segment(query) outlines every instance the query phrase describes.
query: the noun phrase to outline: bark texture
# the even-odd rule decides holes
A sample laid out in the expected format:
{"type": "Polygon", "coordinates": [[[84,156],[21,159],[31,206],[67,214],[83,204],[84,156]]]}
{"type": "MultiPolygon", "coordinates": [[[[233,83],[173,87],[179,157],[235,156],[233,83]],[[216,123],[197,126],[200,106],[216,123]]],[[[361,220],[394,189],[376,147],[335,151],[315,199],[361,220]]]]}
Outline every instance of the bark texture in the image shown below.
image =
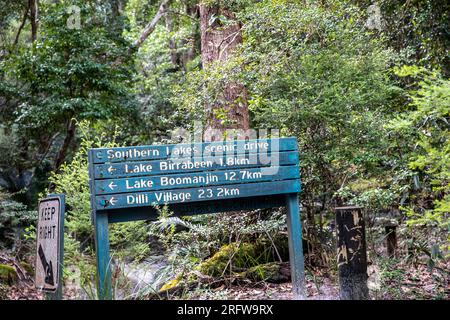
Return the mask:
{"type": "MultiPolygon", "coordinates": [[[[200,18],[201,46],[203,67],[206,71],[211,64],[220,61],[226,61],[233,53],[238,45],[242,43],[241,28],[240,24],[237,22],[224,25],[219,18],[221,16],[225,17],[229,22],[237,20],[232,12],[224,8],[199,5],[200,18]]],[[[207,117],[206,131],[204,137],[205,141],[215,140],[212,131],[219,133],[223,133],[227,129],[249,129],[249,118],[246,87],[243,84],[235,82],[229,82],[224,85],[223,91],[223,95],[211,105],[205,105],[207,117]],[[226,114],[226,120],[218,119],[217,114],[219,110],[226,114]]]]}
{"type": "Polygon", "coordinates": [[[343,207],[339,208],[335,208],[335,213],[337,232],[337,259],[341,300],[365,300],[369,298],[369,294],[367,284],[368,275],[367,274],[367,255],[366,250],[365,227],[364,219],[360,208],[356,207],[343,207]]]}
{"type": "Polygon", "coordinates": [[[38,21],[38,0],[29,0],[30,16],[31,27],[32,37],[32,42],[33,42],[37,39],[38,21]]]}
{"type": "Polygon", "coordinates": [[[130,54],[133,50],[137,50],[148,37],[154,30],[159,20],[165,15],[170,4],[172,0],[163,0],[160,5],[159,8],[156,13],[152,20],[149,22],[141,33],[137,40],[133,43],[133,47],[129,49],[130,54]]]}

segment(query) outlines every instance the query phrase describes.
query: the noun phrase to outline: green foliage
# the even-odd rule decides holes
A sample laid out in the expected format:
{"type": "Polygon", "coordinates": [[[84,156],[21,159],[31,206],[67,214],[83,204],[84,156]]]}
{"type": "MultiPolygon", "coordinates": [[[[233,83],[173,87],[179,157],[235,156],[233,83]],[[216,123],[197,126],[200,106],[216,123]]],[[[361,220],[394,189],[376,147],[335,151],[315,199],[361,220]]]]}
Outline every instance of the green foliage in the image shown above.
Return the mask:
{"type": "Polygon", "coordinates": [[[37,211],[28,210],[26,206],[20,203],[10,199],[9,195],[4,193],[0,189],[0,243],[8,247],[15,244],[22,237],[26,227],[34,224],[37,218],[37,211]]]}
{"type": "MultiPolygon", "coordinates": [[[[112,137],[108,136],[103,123],[97,123],[93,125],[86,121],[82,121],[78,125],[81,140],[80,147],[70,163],[63,164],[57,173],[53,173],[49,179],[53,186],[55,193],[62,193],[66,195],[66,216],[65,223],[66,237],[65,246],[69,249],[77,251],[69,253],[68,257],[75,258],[72,262],[76,264],[79,260],[77,257],[77,252],[92,254],[94,246],[94,229],[91,220],[91,214],[88,169],[87,149],[91,148],[104,147],[113,147],[117,145],[114,137],[120,134],[117,127],[112,137]]],[[[149,249],[147,245],[143,243],[146,235],[146,228],[144,222],[135,222],[137,223],[117,224],[110,225],[110,243],[113,250],[113,255],[125,256],[131,259],[139,259],[143,257],[147,254],[149,249]]]]}
{"type": "MultiPolygon", "coordinates": [[[[383,32],[387,39],[387,43],[396,50],[403,53],[404,58],[404,62],[410,64],[418,64],[430,68],[438,68],[442,70],[444,74],[448,76],[450,72],[449,47],[450,43],[448,35],[448,31],[450,26],[450,5],[448,1],[444,0],[417,0],[408,2],[387,0],[376,1],[380,8],[382,19],[384,23],[383,32]]],[[[369,5],[368,1],[355,1],[358,2],[365,2],[367,7],[369,5]]]]}
{"type": "Polygon", "coordinates": [[[146,241],[148,232],[145,222],[128,222],[123,224],[118,224],[111,227],[110,240],[111,245],[115,250],[115,256],[123,260],[141,260],[149,255],[150,249],[149,245],[146,241]]]}
{"type": "Polygon", "coordinates": [[[150,234],[158,238],[167,250],[172,276],[187,277],[188,282],[192,274],[192,270],[196,269],[208,275],[219,277],[229,275],[228,268],[234,274],[263,263],[283,259],[287,260],[287,238],[284,234],[286,225],[286,214],[282,211],[276,211],[272,212],[260,211],[252,213],[228,213],[211,216],[198,216],[178,218],[174,217],[163,206],[160,210],[160,216],[159,220],[151,224],[150,234]]]}
{"type": "Polygon", "coordinates": [[[382,170],[382,162],[387,160],[385,134],[382,125],[391,113],[389,104],[396,90],[390,79],[389,62],[393,53],[384,49],[382,41],[377,39],[365,29],[362,14],[357,8],[334,1],[324,5],[310,2],[302,3],[283,1],[261,1],[248,7],[237,15],[243,23],[244,42],[239,52],[225,63],[221,62],[205,71],[201,70],[191,74],[186,84],[178,88],[175,101],[200,120],[204,120],[204,106],[220,98],[225,84],[235,81],[244,82],[249,92],[249,107],[252,114],[253,128],[280,128],[282,135],[294,135],[298,137],[301,152],[302,182],[302,204],[310,206],[319,200],[327,206],[335,200],[334,193],[354,177],[370,177],[382,170]]]}
{"type": "Polygon", "coordinates": [[[15,88],[17,94],[20,98],[21,102],[14,115],[15,121],[28,130],[37,130],[41,134],[59,126],[75,115],[80,119],[93,119],[106,118],[120,115],[125,116],[124,110],[129,109],[126,97],[130,69],[122,65],[115,66],[114,62],[123,55],[126,48],[126,43],[110,34],[107,28],[99,24],[98,19],[103,18],[97,8],[88,2],[73,0],[62,3],[44,4],[41,8],[41,35],[37,41],[32,47],[24,49],[4,62],[1,69],[12,81],[19,81],[19,86],[15,88]],[[69,5],[79,5],[83,18],[89,16],[91,19],[84,23],[80,29],[67,27],[68,14],[67,9],[69,5]],[[25,91],[18,89],[26,84],[25,91]]]}
{"type": "Polygon", "coordinates": [[[409,218],[407,222],[411,225],[424,225],[440,227],[447,235],[447,243],[450,243],[449,231],[450,227],[449,217],[450,209],[450,130],[449,120],[450,110],[450,81],[443,78],[438,74],[414,66],[406,67],[397,70],[398,75],[404,77],[412,77],[416,79],[418,87],[409,93],[411,101],[406,110],[390,123],[389,127],[395,131],[401,138],[403,148],[406,152],[408,169],[414,174],[416,191],[408,205],[404,208],[409,218]]]}
{"type": "Polygon", "coordinates": [[[1,264],[0,265],[0,283],[4,283],[11,284],[16,281],[18,277],[16,272],[15,268],[9,265],[1,264]]]}
{"type": "MultiPolygon", "coordinates": [[[[139,71],[135,74],[133,90],[139,101],[139,113],[141,128],[134,134],[142,140],[147,141],[161,140],[175,126],[186,125],[186,115],[178,111],[176,104],[171,101],[174,94],[172,88],[185,81],[186,73],[200,65],[198,23],[196,17],[186,12],[188,7],[196,5],[194,1],[173,1],[171,5],[171,12],[166,14],[149,37],[141,46],[135,56],[136,69],[139,71]]],[[[127,2],[124,12],[130,23],[130,28],[124,32],[124,37],[131,42],[138,38],[142,30],[158,9],[157,3],[135,0],[127,2]]]]}
{"type": "Polygon", "coordinates": [[[286,280],[286,278],[281,275],[280,264],[273,262],[262,264],[250,268],[242,274],[244,277],[252,280],[256,282],[263,281],[273,282],[277,282],[281,280],[286,280]]]}
{"type": "MultiPolygon", "coordinates": [[[[94,242],[88,183],[87,152],[88,148],[143,144],[167,140],[166,134],[175,127],[191,128],[194,120],[208,121],[205,107],[225,102],[225,89],[232,83],[242,83],[246,87],[252,128],[279,128],[282,136],[297,136],[301,154],[302,200],[308,249],[334,252],[333,236],[328,228],[332,207],[346,203],[363,206],[368,219],[399,210],[400,238],[408,257],[416,256],[432,270],[439,268],[449,249],[450,176],[449,111],[450,106],[449,59],[449,2],[444,0],[381,1],[357,0],[299,1],[277,0],[174,0],[151,34],[136,51],[129,49],[158,10],[160,1],[73,0],[39,1],[39,27],[36,41],[31,41],[30,17],[26,20],[17,43],[13,44],[29,1],[0,1],[0,184],[14,195],[0,193],[0,243],[12,248],[23,237],[29,242],[35,238],[35,216],[36,194],[49,191],[66,194],[65,261],[73,270],[65,274],[66,279],[77,278],[89,297],[95,298],[94,242]],[[232,11],[237,21],[232,21],[223,14],[213,15],[209,22],[224,26],[238,21],[241,27],[242,43],[235,54],[202,69],[198,7],[199,3],[232,11]],[[48,177],[70,131],[70,120],[79,119],[73,139],[68,141],[64,164],[48,177]],[[367,24],[372,3],[380,7],[381,29],[368,29],[367,24]],[[80,8],[80,28],[71,28],[66,23],[77,12],[67,10],[72,4],[80,8]]],[[[234,277],[245,277],[258,281],[277,277],[280,265],[272,262],[287,260],[285,214],[280,210],[174,218],[164,206],[159,220],[153,223],[136,222],[110,225],[110,241],[114,263],[145,259],[149,254],[149,236],[157,238],[166,250],[170,263],[154,278],[170,276],[164,290],[197,280],[194,273],[199,270],[211,276],[219,277],[231,269],[234,277]]],[[[394,265],[381,265],[382,285],[399,286],[405,279],[394,265]]],[[[215,109],[215,116],[225,126],[233,126],[225,109],[215,109]]],[[[308,263],[321,256],[322,252],[309,252],[308,263]]],[[[324,254],[323,262],[332,267],[334,262],[324,254]]],[[[392,290],[393,297],[401,297],[403,292],[392,290]]],[[[126,277],[118,271],[117,283],[126,277]]],[[[378,229],[380,240],[385,234],[378,229]]]]}
{"type": "MultiPolygon", "coordinates": [[[[128,54],[129,43],[120,35],[125,26],[109,4],[101,4],[97,1],[66,0],[57,2],[47,1],[39,2],[39,33],[35,42],[26,42],[8,51],[0,57],[0,120],[8,131],[6,136],[10,138],[17,156],[10,158],[20,172],[25,169],[43,171],[42,180],[47,178],[47,161],[57,157],[72,118],[94,120],[118,120],[131,126],[136,120],[136,102],[131,91],[134,69],[130,59],[133,55],[128,54]],[[67,9],[76,6],[80,9],[81,28],[69,26],[68,22],[76,13],[67,9]]],[[[43,182],[38,180],[40,175],[35,175],[34,180],[39,183],[32,186],[42,192],[43,182]]],[[[64,154],[68,159],[73,145],[69,138],[68,153],[64,154]]]]}

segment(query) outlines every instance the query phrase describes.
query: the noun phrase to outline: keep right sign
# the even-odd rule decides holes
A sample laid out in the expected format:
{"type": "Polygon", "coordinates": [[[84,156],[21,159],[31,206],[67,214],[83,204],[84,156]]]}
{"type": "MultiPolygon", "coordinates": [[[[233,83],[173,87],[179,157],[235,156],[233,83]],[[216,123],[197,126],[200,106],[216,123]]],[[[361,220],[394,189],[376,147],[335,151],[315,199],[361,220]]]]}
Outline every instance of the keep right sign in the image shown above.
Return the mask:
{"type": "Polygon", "coordinates": [[[36,273],[35,282],[36,288],[47,291],[53,292],[57,290],[59,284],[62,261],[63,230],[62,225],[64,221],[64,199],[63,195],[54,195],[44,199],[39,202],[38,221],[36,233],[37,246],[36,259],[36,273]]]}

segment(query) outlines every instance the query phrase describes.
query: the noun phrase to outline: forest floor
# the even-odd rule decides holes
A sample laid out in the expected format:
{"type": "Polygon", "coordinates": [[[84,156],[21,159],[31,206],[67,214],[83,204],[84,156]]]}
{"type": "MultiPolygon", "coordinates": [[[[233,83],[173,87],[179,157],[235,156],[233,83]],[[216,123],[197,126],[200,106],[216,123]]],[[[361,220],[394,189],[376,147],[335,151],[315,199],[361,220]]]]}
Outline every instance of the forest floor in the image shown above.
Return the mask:
{"type": "MultiPolygon", "coordinates": [[[[414,264],[394,263],[387,266],[382,264],[369,266],[369,286],[371,293],[371,299],[383,300],[436,299],[450,300],[450,262],[446,261],[431,271],[424,264],[414,264]]],[[[291,291],[292,287],[289,282],[276,284],[262,282],[239,285],[220,286],[214,289],[197,290],[190,292],[186,298],[196,300],[203,299],[258,300],[289,300],[293,299],[291,291]]],[[[20,263],[9,256],[12,266],[20,269],[21,276],[12,283],[5,284],[0,281],[0,300],[5,299],[20,300],[24,299],[31,300],[39,300],[44,299],[43,293],[35,289],[34,285],[33,276],[30,271],[19,267],[20,263]]],[[[307,300],[334,300],[339,299],[339,292],[336,278],[326,273],[315,272],[313,277],[307,276],[307,300]]],[[[80,290],[65,290],[64,299],[84,299],[75,292],[80,290]]],[[[4,258],[4,253],[0,252],[4,258]]],[[[176,299],[180,297],[172,297],[176,299]]]]}
{"type": "MultiPolygon", "coordinates": [[[[190,299],[203,300],[213,298],[235,300],[293,300],[292,287],[292,283],[286,283],[277,284],[269,283],[262,283],[258,285],[240,286],[232,286],[227,288],[223,286],[215,289],[213,294],[210,292],[193,295],[190,299]]],[[[330,279],[323,279],[323,284],[318,288],[313,282],[308,282],[306,286],[307,292],[307,300],[335,300],[339,299],[338,288],[330,279]]]]}

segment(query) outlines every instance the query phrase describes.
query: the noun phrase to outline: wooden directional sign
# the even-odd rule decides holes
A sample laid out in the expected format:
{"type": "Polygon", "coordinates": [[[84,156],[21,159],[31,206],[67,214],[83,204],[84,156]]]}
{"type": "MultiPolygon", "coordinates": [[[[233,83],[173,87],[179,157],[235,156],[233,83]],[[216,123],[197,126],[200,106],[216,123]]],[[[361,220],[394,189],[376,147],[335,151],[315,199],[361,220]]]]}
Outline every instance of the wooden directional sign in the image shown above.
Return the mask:
{"type": "Polygon", "coordinates": [[[219,142],[201,143],[183,144],[161,145],[109,148],[98,148],[93,150],[91,162],[94,163],[121,162],[128,161],[137,161],[172,158],[178,158],[187,157],[185,158],[222,154],[229,154],[233,153],[237,154],[246,153],[262,153],[271,151],[275,152],[297,150],[297,144],[295,139],[289,138],[283,138],[279,139],[274,139],[244,140],[229,142],[219,142]]]}
{"type": "MultiPolygon", "coordinates": [[[[89,149],[89,167],[91,198],[91,203],[96,230],[97,257],[100,297],[109,298],[111,289],[109,268],[108,221],[121,221],[156,218],[156,205],[168,205],[170,210],[177,214],[184,214],[192,207],[190,214],[209,213],[233,210],[279,206],[286,205],[290,208],[288,219],[290,238],[296,237],[290,243],[292,260],[297,263],[293,275],[293,280],[303,278],[303,256],[301,250],[301,230],[298,209],[297,195],[300,191],[299,156],[296,138],[280,138],[225,142],[218,142],[89,149]]],[[[301,284],[293,286],[301,291],[305,287],[301,284]]]]}
{"type": "Polygon", "coordinates": [[[294,165],[298,164],[298,152],[293,151],[289,152],[279,152],[268,155],[262,154],[258,154],[214,156],[187,158],[177,158],[154,161],[140,161],[116,163],[97,164],[93,165],[94,179],[102,179],[150,175],[159,174],[170,174],[184,172],[193,172],[204,171],[221,170],[237,168],[270,167],[282,165],[294,165]]]}
{"type": "Polygon", "coordinates": [[[63,252],[63,234],[64,212],[64,195],[50,195],[39,202],[38,215],[38,221],[36,233],[37,246],[36,249],[35,284],[37,288],[45,291],[54,292],[58,290],[60,283],[61,271],[63,252]]]}

